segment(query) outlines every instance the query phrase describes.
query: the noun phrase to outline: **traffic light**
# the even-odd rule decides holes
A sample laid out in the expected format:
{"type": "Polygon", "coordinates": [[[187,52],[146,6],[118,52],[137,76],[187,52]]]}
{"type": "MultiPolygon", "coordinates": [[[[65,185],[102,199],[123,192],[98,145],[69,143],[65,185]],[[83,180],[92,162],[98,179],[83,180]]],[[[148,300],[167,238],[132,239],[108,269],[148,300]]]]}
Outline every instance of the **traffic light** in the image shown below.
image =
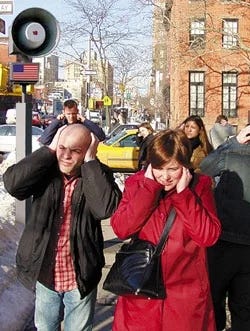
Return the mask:
{"type": "Polygon", "coordinates": [[[30,8],[21,12],[14,20],[10,28],[9,39],[9,54],[19,54],[24,55],[30,57],[35,57],[44,56],[52,51],[56,46],[59,40],[60,31],[59,30],[59,25],[57,21],[53,15],[49,12],[41,8],[30,8]]]}

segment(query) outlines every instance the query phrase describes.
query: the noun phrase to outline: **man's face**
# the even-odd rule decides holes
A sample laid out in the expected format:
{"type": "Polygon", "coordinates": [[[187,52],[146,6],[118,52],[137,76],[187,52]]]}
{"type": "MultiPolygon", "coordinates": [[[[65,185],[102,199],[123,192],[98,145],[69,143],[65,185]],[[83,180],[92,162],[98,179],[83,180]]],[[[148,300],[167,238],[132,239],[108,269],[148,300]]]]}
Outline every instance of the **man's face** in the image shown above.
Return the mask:
{"type": "Polygon", "coordinates": [[[70,108],[66,107],[64,109],[64,114],[69,124],[77,123],[77,119],[78,111],[77,107],[74,107],[70,108]]]}
{"type": "Polygon", "coordinates": [[[81,135],[75,134],[67,134],[65,133],[60,136],[56,152],[59,168],[62,173],[71,176],[76,175],[78,171],[84,160],[85,155],[89,146],[89,139],[81,135]]]}
{"type": "Polygon", "coordinates": [[[220,123],[222,126],[226,126],[227,125],[227,121],[225,119],[221,119],[220,123]]]}

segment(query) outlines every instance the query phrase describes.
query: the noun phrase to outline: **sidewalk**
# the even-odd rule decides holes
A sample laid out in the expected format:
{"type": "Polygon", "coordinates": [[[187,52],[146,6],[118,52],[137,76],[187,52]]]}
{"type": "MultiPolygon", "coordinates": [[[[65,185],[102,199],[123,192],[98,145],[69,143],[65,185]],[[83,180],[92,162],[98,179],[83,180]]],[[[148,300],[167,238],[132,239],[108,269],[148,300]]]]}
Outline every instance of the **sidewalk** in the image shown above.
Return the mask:
{"type": "Polygon", "coordinates": [[[102,221],[102,226],[104,237],[104,252],[106,264],[103,270],[103,275],[101,280],[98,286],[98,290],[96,308],[94,322],[94,327],[93,331],[110,331],[113,319],[114,308],[116,299],[115,295],[102,289],[103,282],[110,268],[114,261],[115,256],[115,252],[118,250],[122,243],[119,239],[118,240],[112,230],[111,226],[109,224],[109,219],[102,221]]]}

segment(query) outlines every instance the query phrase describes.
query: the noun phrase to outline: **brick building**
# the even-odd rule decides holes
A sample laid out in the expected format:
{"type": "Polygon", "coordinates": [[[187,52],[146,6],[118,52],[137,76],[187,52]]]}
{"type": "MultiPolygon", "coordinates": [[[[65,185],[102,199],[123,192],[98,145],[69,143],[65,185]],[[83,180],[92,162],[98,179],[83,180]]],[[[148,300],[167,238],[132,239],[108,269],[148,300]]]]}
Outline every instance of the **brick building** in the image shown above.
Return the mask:
{"type": "Polygon", "coordinates": [[[239,129],[245,126],[250,120],[250,1],[210,0],[206,1],[202,0],[159,0],[154,15],[154,29],[153,74],[154,82],[152,92],[156,93],[156,87],[163,95],[163,103],[159,106],[165,109],[167,121],[170,127],[176,127],[188,116],[192,114],[201,116],[208,130],[213,124],[218,114],[223,114],[229,117],[229,122],[239,129]],[[161,44],[163,36],[165,40],[165,45],[161,44]],[[162,45],[158,51],[155,45],[162,45]],[[163,59],[161,54],[166,54],[163,59]],[[170,93],[166,93],[169,89],[170,93]]]}
{"type": "Polygon", "coordinates": [[[9,55],[8,50],[8,38],[6,37],[1,39],[0,48],[0,63],[7,66],[10,62],[16,62],[16,55],[9,55]]]}

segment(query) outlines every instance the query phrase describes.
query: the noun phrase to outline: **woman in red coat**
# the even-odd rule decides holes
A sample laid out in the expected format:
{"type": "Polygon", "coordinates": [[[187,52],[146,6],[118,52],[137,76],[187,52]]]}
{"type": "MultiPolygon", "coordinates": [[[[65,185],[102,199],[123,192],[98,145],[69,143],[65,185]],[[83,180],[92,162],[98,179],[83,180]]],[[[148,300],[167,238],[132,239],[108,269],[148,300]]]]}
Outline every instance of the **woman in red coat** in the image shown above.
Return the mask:
{"type": "Polygon", "coordinates": [[[156,244],[158,241],[171,208],[174,207],[176,211],[176,217],[166,245],[162,254],[162,266],[167,298],[163,300],[132,297],[119,297],[116,307],[112,331],[216,331],[207,270],[206,247],[213,245],[219,237],[221,229],[220,223],[217,217],[212,190],[212,182],[209,176],[197,175],[197,181],[194,190],[189,187],[193,177],[190,171],[191,148],[189,141],[181,130],[167,130],[157,134],[150,144],[148,152],[148,168],[135,174],[127,179],[122,199],[117,210],[111,218],[111,224],[117,236],[122,239],[130,238],[134,233],[138,232],[140,238],[148,240],[156,244]]]}

